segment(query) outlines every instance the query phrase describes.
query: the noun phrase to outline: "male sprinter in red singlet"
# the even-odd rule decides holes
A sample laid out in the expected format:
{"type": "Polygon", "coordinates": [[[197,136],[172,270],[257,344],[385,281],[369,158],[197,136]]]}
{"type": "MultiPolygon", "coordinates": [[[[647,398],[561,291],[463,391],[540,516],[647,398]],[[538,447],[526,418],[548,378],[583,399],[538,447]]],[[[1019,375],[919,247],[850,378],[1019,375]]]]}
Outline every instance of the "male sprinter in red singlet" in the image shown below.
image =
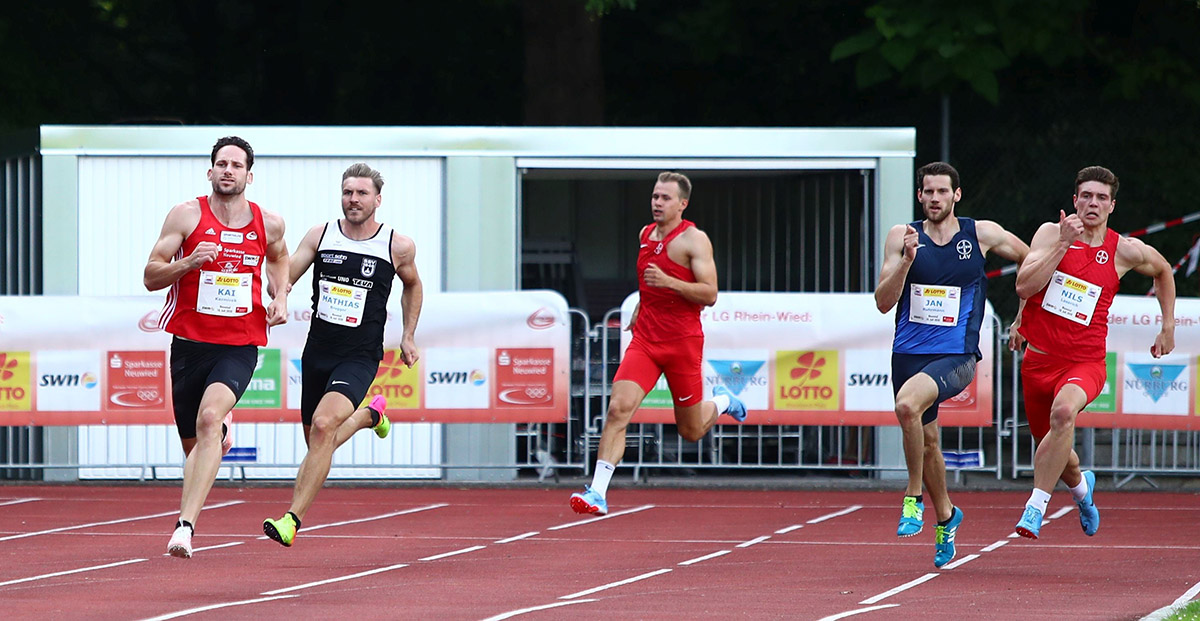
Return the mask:
{"type": "Polygon", "coordinates": [[[290,259],[291,284],[295,282],[313,265],[313,315],[301,362],[302,381],[301,418],[308,451],[297,473],[291,507],[281,518],[264,520],[264,533],[274,541],[290,548],[303,519],[328,476],[334,451],[361,429],[372,427],[379,438],[386,438],[390,429],[384,396],[376,395],[367,407],[360,407],[382,360],[387,303],[395,276],[404,284],[401,299],[403,322],[401,349],[403,362],[411,369],[420,357],[414,339],[424,292],[415,263],[415,241],[376,220],[375,214],[382,201],[383,176],[363,162],[350,166],[343,174],[341,194],[342,218],[311,228],[290,259]]]}
{"type": "Polygon", "coordinates": [[[1174,350],[1174,319],[1175,285],[1171,266],[1158,251],[1139,240],[1123,237],[1106,227],[1120,182],[1111,171],[1097,165],[1080,170],[1075,180],[1074,213],[1068,216],[1061,210],[1059,223],[1044,223],[1033,237],[1030,253],[1019,270],[1015,288],[1025,302],[1020,330],[1028,343],[1021,370],[1026,412],[1032,434],[1038,443],[1034,461],[1034,490],[1015,529],[1022,536],[1037,539],[1053,488],[1059,478],[1068,486],[1079,509],[1082,530],[1090,537],[1099,529],[1100,515],[1093,501],[1095,477],[1091,471],[1081,472],[1078,455],[1073,451],[1076,415],[1101,392],[1107,376],[1105,363],[1108,311],[1121,279],[1130,269],[1152,278],[1162,314],[1162,327],[1149,351],[1157,358],[1174,350]]]}
{"type": "Polygon", "coordinates": [[[640,299],[628,327],[634,335],[614,378],[607,416],[601,437],[593,482],[582,492],[571,495],[570,504],[576,513],[607,515],[606,492],[613,473],[625,450],[626,430],[639,405],[661,376],[665,373],[674,402],[675,420],[681,437],[695,442],[705,435],[723,412],[742,422],[748,416],[744,405],[723,386],[716,386],[712,401],[703,401],[702,361],[703,335],[700,319],[701,308],[715,304],[718,288],[712,245],[707,235],[681,216],[689,201],[691,184],[686,175],[665,171],[658,176],[651,202],[654,222],[641,230],[638,263],[640,299]]]}
{"type": "Polygon", "coordinates": [[[167,549],[173,557],[191,558],[194,526],[221,464],[223,423],[248,385],[257,362],[257,347],[267,345],[267,326],[285,323],[287,313],[288,255],[283,218],[245,199],[245,186],[252,181],[253,149],[238,136],[218,139],[211,153],[212,166],[207,174],[214,192],[179,204],[170,210],[144,271],[144,284],[150,292],[170,286],[159,326],[175,335],[171,347],[172,402],[177,427],[186,456],[180,515],[167,549]],[[264,261],[272,303],[263,309],[261,287],[264,261]]]}

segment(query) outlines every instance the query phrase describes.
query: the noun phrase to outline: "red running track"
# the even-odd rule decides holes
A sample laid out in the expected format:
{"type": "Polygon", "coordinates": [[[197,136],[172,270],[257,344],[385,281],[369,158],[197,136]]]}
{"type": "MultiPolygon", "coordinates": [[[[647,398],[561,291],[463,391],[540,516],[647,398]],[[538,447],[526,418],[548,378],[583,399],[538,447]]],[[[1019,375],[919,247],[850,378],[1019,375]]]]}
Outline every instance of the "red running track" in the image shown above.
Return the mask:
{"type": "Polygon", "coordinates": [[[261,536],[261,521],[286,511],[291,491],[283,488],[215,488],[197,526],[194,557],[185,561],[163,555],[178,507],[178,487],[19,486],[0,487],[0,600],[5,618],[167,619],[333,618],[350,619],[560,619],[567,616],[612,619],[681,618],[892,619],[904,615],[929,619],[1137,619],[1195,592],[1200,579],[1200,496],[1190,494],[1097,492],[1103,526],[1094,538],[1083,535],[1067,492],[1055,493],[1040,540],[1030,541],[1011,534],[1027,494],[1012,492],[956,492],[953,497],[967,517],[957,537],[958,557],[948,570],[933,568],[933,526],[914,538],[895,538],[899,492],[766,491],[611,489],[611,515],[602,519],[575,516],[566,504],[570,491],[559,489],[334,488],[323,490],[291,549],[261,536]]]}

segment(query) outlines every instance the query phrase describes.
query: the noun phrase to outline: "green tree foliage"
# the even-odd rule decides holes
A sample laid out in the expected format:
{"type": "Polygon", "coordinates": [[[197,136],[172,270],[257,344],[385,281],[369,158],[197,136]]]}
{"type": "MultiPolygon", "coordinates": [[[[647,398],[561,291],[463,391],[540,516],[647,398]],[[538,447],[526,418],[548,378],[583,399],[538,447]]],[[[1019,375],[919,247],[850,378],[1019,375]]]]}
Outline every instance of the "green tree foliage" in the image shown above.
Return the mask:
{"type": "Polygon", "coordinates": [[[1001,98],[1000,73],[1020,61],[1031,60],[1054,70],[1081,58],[1094,60],[1114,76],[1106,92],[1133,99],[1149,88],[1165,87],[1200,103],[1200,65],[1194,41],[1200,13],[1200,4],[1171,0],[1141,3],[1130,10],[1129,3],[1107,3],[1096,0],[992,0],[988,2],[949,3],[938,0],[879,0],[864,11],[870,26],[838,42],[829,54],[832,62],[855,57],[856,82],[863,89],[892,80],[927,92],[950,93],[965,85],[994,105],[1001,98]]]}

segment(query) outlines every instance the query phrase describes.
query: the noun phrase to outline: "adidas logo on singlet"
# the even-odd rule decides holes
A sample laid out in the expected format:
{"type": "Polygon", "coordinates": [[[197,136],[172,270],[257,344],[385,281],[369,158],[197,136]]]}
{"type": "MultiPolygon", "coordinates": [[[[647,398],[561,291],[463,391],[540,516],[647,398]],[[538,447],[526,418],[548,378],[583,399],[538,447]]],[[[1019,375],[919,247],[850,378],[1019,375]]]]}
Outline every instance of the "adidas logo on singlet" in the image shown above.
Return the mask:
{"type": "Polygon", "coordinates": [[[205,232],[206,235],[215,235],[216,233],[214,229],[210,227],[205,232]]]}

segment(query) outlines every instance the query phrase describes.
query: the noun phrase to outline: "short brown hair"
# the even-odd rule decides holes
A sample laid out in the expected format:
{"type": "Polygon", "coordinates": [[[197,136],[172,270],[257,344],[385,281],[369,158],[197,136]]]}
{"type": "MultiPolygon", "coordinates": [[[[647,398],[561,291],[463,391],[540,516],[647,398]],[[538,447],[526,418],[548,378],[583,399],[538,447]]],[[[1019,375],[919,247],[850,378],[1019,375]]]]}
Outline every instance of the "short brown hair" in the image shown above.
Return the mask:
{"type": "Polygon", "coordinates": [[[241,138],[236,136],[227,136],[219,139],[212,148],[210,159],[210,163],[215,165],[216,157],[219,150],[226,146],[234,146],[240,148],[245,152],[247,160],[247,170],[251,170],[254,163],[254,151],[248,142],[241,138]]]}
{"type": "Polygon", "coordinates": [[[1110,170],[1101,166],[1089,166],[1080,170],[1077,175],[1075,181],[1075,189],[1077,194],[1080,185],[1085,182],[1094,181],[1106,184],[1111,187],[1111,198],[1115,199],[1117,193],[1119,188],[1119,181],[1117,176],[1110,170]]]}
{"type": "Polygon", "coordinates": [[[370,166],[364,163],[357,163],[350,166],[344,173],[342,178],[343,182],[347,179],[352,177],[359,178],[366,178],[371,179],[377,192],[380,193],[384,184],[384,180],[380,172],[371,168],[370,166]]]}
{"type": "Polygon", "coordinates": [[[923,181],[926,176],[948,175],[950,179],[952,191],[958,189],[960,184],[959,173],[954,167],[945,162],[935,161],[920,167],[917,171],[917,189],[919,193],[923,188],[923,181]]]}
{"type": "Polygon", "coordinates": [[[671,171],[661,172],[658,177],[657,181],[661,183],[670,182],[675,182],[678,186],[680,190],[680,200],[689,200],[692,187],[689,178],[683,174],[671,171]]]}

